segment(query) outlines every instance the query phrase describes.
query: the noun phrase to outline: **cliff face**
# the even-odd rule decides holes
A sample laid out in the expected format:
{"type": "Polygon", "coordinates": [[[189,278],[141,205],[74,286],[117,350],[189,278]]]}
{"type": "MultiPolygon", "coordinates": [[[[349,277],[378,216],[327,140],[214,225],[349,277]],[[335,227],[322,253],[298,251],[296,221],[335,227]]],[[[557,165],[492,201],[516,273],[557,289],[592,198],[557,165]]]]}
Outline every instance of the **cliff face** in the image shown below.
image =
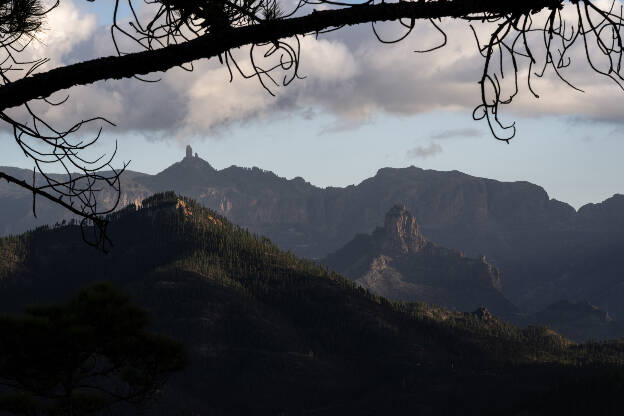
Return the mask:
{"type": "Polygon", "coordinates": [[[416,220],[404,206],[394,206],[386,215],[383,228],[378,228],[370,235],[360,235],[336,252],[329,255],[323,262],[327,266],[340,272],[353,279],[360,285],[382,296],[401,301],[419,301],[464,311],[471,311],[484,305],[499,315],[509,317],[515,313],[516,309],[502,294],[502,278],[500,270],[488,263],[483,257],[478,259],[468,258],[458,251],[441,247],[427,240],[420,232],[416,220]]]}
{"type": "Polygon", "coordinates": [[[425,239],[420,232],[415,218],[408,212],[404,206],[395,205],[386,215],[383,230],[379,238],[382,242],[382,251],[395,256],[419,252],[427,243],[425,239]]]}

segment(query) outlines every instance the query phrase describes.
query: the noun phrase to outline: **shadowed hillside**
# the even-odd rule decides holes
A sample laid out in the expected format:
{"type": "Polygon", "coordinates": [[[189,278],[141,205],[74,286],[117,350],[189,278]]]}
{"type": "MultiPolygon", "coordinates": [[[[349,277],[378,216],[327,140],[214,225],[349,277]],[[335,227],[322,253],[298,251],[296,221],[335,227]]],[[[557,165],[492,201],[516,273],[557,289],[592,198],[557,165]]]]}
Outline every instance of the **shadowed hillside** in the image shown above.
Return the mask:
{"type": "Polygon", "coordinates": [[[605,311],[587,302],[572,302],[564,300],[550,305],[545,309],[525,318],[523,324],[536,324],[547,325],[575,341],[590,340],[601,340],[622,338],[624,334],[624,328],[617,322],[605,311]]]}
{"type": "Polygon", "coordinates": [[[171,382],[155,414],[341,414],[490,414],[514,414],[525,408],[542,409],[555,392],[565,399],[565,390],[552,390],[572,374],[581,384],[591,377],[617,372],[624,359],[624,347],[619,343],[576,345],[552,331],[537,326],[522,330],[498,320],[483,309],[472,313],[451,312],[418,304],[397,304],[371,294],[341,276],[277,248],[271,241],[251,234],[195,202],[167,192],[145,200],[139,210],[131,206],[111,216],[110,235],[116,246],[107,256],[84,245],[72,225],[37,231],[0,240],[0,251],[4,260],[0,265],[0,307],[6,311],[18,310],[23,304],[58,301],[94,280],[109,280],[132,293],[134,300],[148,309],[154,328],[185,342],[192,358],[189,370],[171,382]]]}

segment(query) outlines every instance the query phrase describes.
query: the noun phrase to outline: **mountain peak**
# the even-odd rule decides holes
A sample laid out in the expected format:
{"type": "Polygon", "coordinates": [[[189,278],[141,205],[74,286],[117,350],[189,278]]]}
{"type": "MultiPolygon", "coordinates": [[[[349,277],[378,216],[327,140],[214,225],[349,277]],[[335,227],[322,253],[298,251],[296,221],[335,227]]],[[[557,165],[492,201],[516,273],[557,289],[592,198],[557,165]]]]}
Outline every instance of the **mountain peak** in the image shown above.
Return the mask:
{"type": "Polygon", "coordinates": [[[214,169],[210,164],[210,163],[203,159],[199,157],[197,153],[193,155],[188,156],[188,148],[187,150],[187,156],[184,157],[179,163],[186,166],[193,166],[208,167],[212,170],[215,170],[214,169]]]}
{"type": "MultiPolygon", "coordinates": [[[[331,268],[352,278],[359,285],[377,294],[397,301],[422,302],[444,306],[464,311],[474,310],[480,306],[485,305],[495,313],[509,318],[516,312],[516,308],[504,296],[501,291],[501,272],[495,267],[479,259],[465,257],[461,252],[439,246],[427,240],[421,233],[415,219],[405,206],[395,205],[386,214],[384,227],[377,228],[372,235],[359,235],[341,249],[325,258],[323,263],[331,268]]],[[[489,321],[491,313],[484,309],[475,313],[483,321],[489,321]]]]}
{"type": "Polygon", "coordinates": [[[384,225],[384,249],[393,252],[398,252],[402,253],[415,252],[419,251],[427,242],[420,232],[416,219],[412,215],[404,205],[395,205],[386,214],[384,225]]]}

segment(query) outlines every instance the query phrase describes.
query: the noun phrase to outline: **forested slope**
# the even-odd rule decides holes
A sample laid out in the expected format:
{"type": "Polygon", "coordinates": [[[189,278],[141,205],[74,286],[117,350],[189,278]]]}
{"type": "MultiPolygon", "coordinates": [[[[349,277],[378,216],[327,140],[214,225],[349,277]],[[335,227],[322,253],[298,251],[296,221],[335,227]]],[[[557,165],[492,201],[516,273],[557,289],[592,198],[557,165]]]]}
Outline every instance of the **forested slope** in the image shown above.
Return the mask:
{"type": "MultiPolygon", "coordinates": [[[[148,309],[154,327],[186,343],[191,356],[191,367],[171,382],[154,414],[383,414],[512,414],[528,407],[543,409],[553,391],[563,403],[568,390],[596,384],[608,376],[617,379],[624,356],[624,346],[620,343],[576,345],[546,328],[533,327],[523,330],[502,322],[483,309],[474,313],[454,313],[420,304],[395,304],[358,288],[349,280],[308,261],[282,251],[265,238],[253,235],[191,200],[167,192],[145,200],[141,209],[130,207],[111,216],[110,236],[115,245],[107,255],[84,245],[74,225],[40,229],[30,233],[0,240],[0,305],[4,311],[14,311],[27,303],[42,303],[64,298],[94,280],[109,280],[129,291],[137,302],[148,309]],[[573,375],[579,383],[556,390],[551,390],[573,375]]],[[[612,405],[607,399],[587,399],[595,406],[612,405]]],[[[609,384],[620,393],[621,384],[609,384]]]]}

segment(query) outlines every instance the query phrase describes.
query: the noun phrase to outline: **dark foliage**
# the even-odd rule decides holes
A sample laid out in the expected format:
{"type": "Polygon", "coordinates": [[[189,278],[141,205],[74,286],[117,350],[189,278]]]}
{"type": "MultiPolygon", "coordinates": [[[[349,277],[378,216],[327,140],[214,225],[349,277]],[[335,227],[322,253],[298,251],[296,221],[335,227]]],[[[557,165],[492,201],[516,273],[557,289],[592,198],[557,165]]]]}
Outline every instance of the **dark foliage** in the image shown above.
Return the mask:
{"type": "Polygon", "coordinates": [[[57,298],[86,283],[85,279],[111,280],[128,290],[141,305],[147,307],[156,329],[183,341],[189,348],[191,364],[183,376],[174,378],[156,412],[173,415],[177,412],[227,414],[299,414],[305,411],[327,414],[411,413],[454,414],[505,414],[529,406],[568,377],[598,377],[605,372],[618,373],[624,358],[624,343],[574,344],[547,328],[535,327],[522,330],[485,313],[476,314],[453,312],[420,304],[393,303],[356,287],[352,282],[315,264],[281,251],[266,238],[255,236],[190,200],[168,193],[146,199],[140,209],[130,207],[110,217],[110,229],[117,245],[109,255],[90,249],[75,239],[75,226],[67,225],[0,240],[0,251],[14,254],[9,266],[2,266],[1,307],[15,309],[26,302],[41,302],[57,298]]]}
{"type": "Polygon", "coordinates": [[[99,283],[82,290],[62,304],[29,306],[19,315],[0,315],[0,387],[0,410],[22,415],[89,415],[109,408],[116,403],[143,404],[156,397],[162,389],[170,374],[185,367],[187,359],[183,346],[169,337],[147,331],[148,322],[146,312],[131,302],[127,295],[108,283],[99,283]]]}

